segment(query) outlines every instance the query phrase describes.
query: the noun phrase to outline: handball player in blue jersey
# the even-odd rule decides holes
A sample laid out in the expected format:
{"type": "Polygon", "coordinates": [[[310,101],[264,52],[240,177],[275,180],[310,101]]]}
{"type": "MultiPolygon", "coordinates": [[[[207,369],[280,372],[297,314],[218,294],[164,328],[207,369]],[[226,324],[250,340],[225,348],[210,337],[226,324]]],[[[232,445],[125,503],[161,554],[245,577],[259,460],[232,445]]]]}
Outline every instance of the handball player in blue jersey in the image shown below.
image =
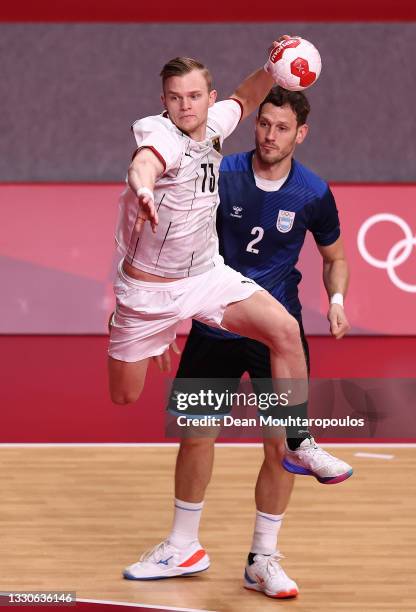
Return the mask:
{"type": "MultiPolygon", "coordinates": [[[[327,183],[293,158],[296,146],[304,141],[308,131],[306,121],[311,106],[302,92],[290,92],[275,86],[259,108],[255,128],[256,150],[224,157],[220,169],[220,203],[217,219],[220,249],[226,263],[268,290],[297,320],[300,327],[306,360],[309,368],[308,346],[303,331],[298,286],[302,276],[295,268],[307,232],[311,231],[323,260],[323,279],[329,298],[328,317],[331,335],[341,339],[350,327],[342,303],[348,286],[348,269],[343,247],[336,204],[327,183]]],[[[349,466],[321,449],[305,429],[299,428],[288,440],[272,437],[264,439],[264,458],[255,488],[256,514],[253,538],[244,576],[244,586],[275,597],[294,597],[298,591],[297,584],[287,576],[279,563],[280,555],[277,548],[278,535],[293,486],[295,473],[314,475],[320,482],[331,484],[348,478],[352,472],[349,466]]],[[[272,378],[268,348],[261,343],[210,327],[194,320],[178,369],[176,378],[239,378],[247,371],[252,378],[272,378]]],[[[175,514],[173,528],[168,540],[182,546],[198,538],[198,527],[206,488],[210,480],[214,454],[214,438],[196,437],[181,441],[176,468],[175,514]]]]}
{"type": "MultiPolygon", "coordinates": [[[[299,322],[307,362],[309,368],[309,351],[303,330],[298,288],[301,277],[296,265],[308,230],[312,233],[323,260],[323,278],[329,299],[328,316],[331,334],[340,339],[350,328],[342,303],[348,284],[348,268],[340,235],[340,227],[335,200],[327,183],[293,158],[296,145],[302,143],[308,132],[306,121],[311,106],[302,92],[289,92],[277,86],[273,88],[259,108],[256,120],[256,150],[228,156],[223,159],[220,169],[220,204],[217,215],[217,226],[221,252],[226,263],[268,290],[299,322]]],[[[265,457],[256,486],[257,513],[252,546],[245,577],[246,586],[262,589],[255,575],[263,576],[267,563],[275,563],[277,537],[291,493],[298,464],[309,463],[311,473],[324,482],[336,482],[339,474],[347,475],[344,464],[318,447],[308,432],[301,429],[285,443],[281,438],[264,438],[265,457]],[[277,467],[279,457],[288,471],[277,467]]],[[[179,366],[177,377],[190,378],[240,377],[247,371],[252,378],[271,378],[269,351],[263,344],[216,329],[194,320],[179,366]]],[[[182,442],[177,464],[177,480],[183,478],[184,486],[177,494],[182,499],[201,501],[204,493],[200,469],[190,467],[202,462],[212,465],[213,441],[205,438],[182,442]],[[198,482],[198,491],[184,481],[192,481],[193,468],[198,482]]],[[[292,591],[281,572],[281,593],[292,591]]],[[[207,469],[205,487],[211,476],[207,469]]]]}

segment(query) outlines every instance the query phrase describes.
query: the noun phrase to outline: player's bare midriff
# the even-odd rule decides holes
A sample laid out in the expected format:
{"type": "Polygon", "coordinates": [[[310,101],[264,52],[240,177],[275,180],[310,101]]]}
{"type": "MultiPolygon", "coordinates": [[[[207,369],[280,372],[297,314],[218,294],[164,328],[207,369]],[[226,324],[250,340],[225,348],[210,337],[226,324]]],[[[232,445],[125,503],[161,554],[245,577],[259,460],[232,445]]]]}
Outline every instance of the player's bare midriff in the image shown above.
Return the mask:
{"type": "Polygon", "coordinates": [[[178,278],[168,278],[156,275],[146,272],[134,267],[128,263],[124,259],[122,267],[123,271],[129,276],[136,280],[148,282],[172,282],[176,280],[181,280],[178,278]]]}

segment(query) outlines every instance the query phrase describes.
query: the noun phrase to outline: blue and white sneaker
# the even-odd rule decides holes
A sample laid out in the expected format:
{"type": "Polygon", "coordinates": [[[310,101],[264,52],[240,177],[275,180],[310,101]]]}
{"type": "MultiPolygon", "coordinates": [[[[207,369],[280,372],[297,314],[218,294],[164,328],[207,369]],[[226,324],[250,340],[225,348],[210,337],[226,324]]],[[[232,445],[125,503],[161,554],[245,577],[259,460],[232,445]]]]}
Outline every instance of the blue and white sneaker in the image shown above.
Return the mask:
{"type": "Polygon", "coordinates": [[[194,574],[205,570],[209,568],[210,562],[209,557],[198,541],[192,543],[185,549],[179,549],[174,546],[167,540],[165,540],[141,556],[139,561],[127,567],[123,573],[124,578],[131,580],[153,580],[194,574]]]}
{"type": "Polygon", "coordinates": [[[353,473],[352,467],[348,464],[325,451],[315,443],[314,439],[311,437],[302,441],[299,447],[293,451],[287,448],[285,454],[282,464],[287,471],[297,474],[314,476],[320,483],[327,484],[335,484],[343,481],[349,478],[353,473]]]}
{"type": "Polygon", "coordinates": [[[244,576],[244,587],[250,590],[260,591],[269,597],[280,599],[293,598],[297,596],[299,591],[296,582],[289,578],[281,566],[280,561],[283,557],[278,551],[271,555],[263,555],[259,554],[255,555],[253,564],[246,564],[244,576]]]}

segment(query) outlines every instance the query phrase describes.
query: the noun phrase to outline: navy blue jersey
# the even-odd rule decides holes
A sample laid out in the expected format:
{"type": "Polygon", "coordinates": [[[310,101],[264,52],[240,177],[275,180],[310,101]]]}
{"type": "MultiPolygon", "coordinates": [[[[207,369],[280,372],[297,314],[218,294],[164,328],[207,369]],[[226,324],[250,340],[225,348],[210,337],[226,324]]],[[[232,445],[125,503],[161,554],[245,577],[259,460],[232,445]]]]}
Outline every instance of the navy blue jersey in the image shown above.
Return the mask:
{"type": "MultiPolygon", "coordinates": [[[[226,264],[252,279],[273,295],[298,320],[301,315],[301,306],[298,296],[298,286],[302,275],[295,267],[308,230],[312,232],[317,245],[328,246],[337,240],[340,234],[338,214],[334,198],[327,183],[296,160],[292,160],[291,169],[287,179],[278,191],[266,192],[256,186],[252,166],[253,151],[225,157],[221,162],[219,187],[220,203],[217,216],[217,226],[221,253],[226,264]]],[[[199,322],[193,322],[198,329],[216,337],[230,338],[238,336],[205,325],[199,322]]]]}

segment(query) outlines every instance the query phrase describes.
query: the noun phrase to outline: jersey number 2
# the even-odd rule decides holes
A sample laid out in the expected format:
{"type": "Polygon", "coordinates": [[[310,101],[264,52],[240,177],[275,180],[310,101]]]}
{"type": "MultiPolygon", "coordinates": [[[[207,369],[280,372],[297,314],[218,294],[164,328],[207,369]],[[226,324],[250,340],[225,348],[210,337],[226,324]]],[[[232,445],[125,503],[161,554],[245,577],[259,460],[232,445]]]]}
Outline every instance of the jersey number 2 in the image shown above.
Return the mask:
{"type": "Polygon", "coordinates": [[[253,240],[248,243],[246,250],[247,252],[257,254],[259,253],[259,249],[255,248],[254,249],[254,245],[261,241],[264,235],[264,229],[261,227],[253,227],[251,231],[251,235],[255,235],[256,236],[253,240]]]}
{"type": "Polygon", "coordinates": [[[206,183],[208,176],[208,168],[209,166],[210,173],[208,187],[210,192],[213,193],[215,190],[215,177],[213,165],[214,164],[211,163],[207,164],[201,164],[201,166],[204,171],[204,176],[202,182],[202,192],[205,192],[206,183]]]}

